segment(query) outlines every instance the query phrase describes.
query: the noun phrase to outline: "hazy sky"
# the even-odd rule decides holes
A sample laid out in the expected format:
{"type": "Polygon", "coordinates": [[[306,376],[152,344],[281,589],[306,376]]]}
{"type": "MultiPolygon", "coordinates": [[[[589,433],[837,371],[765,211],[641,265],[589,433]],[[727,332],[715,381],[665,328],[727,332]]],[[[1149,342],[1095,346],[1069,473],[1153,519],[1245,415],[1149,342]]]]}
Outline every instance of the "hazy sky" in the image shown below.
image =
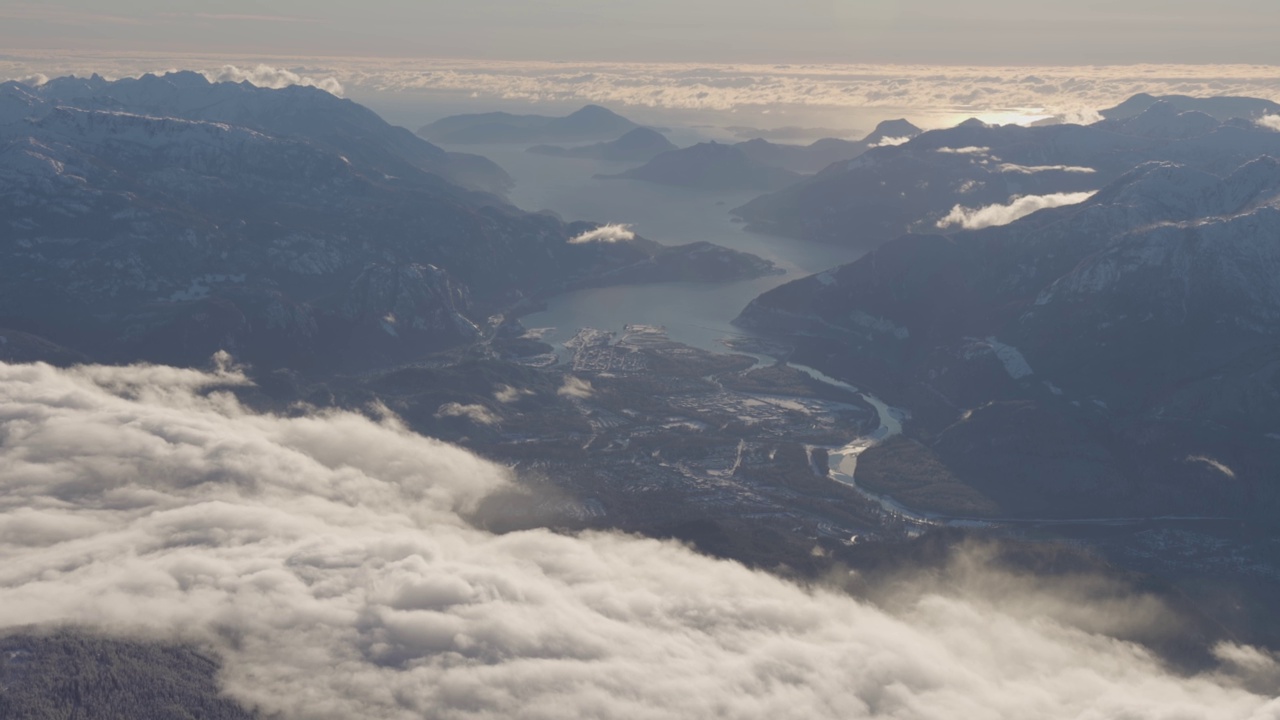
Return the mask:
{"type": "Polygon", "coordinates": [[[897,2],[862,0],[509,0],[276,0],[272,2],[153,0],[69,0],[36,3],[0,0],[0,47],[16,51],[43,50],[186,52],[518,59],[728,62],[875,62],[935,64],[1280,63],[1280,4],[1274,0],[1111,0],[901,0],[897,2]]]}

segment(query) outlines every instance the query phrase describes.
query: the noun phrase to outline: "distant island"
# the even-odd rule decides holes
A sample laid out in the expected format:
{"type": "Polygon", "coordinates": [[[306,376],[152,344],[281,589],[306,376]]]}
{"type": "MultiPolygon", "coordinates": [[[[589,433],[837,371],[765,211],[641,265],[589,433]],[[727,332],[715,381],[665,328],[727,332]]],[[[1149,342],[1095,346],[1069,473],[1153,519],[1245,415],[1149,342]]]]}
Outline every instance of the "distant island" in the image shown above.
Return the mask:
{"type": "Polygon", "coordinates": [[[502,112],[457,115],[443,118],[420,128],[417,134],[436,143],[453,144],[488,144],[565,142],[616,139],[622,134],[640,127],[636,123],[603,107],[589,104],[565,117],[533,115],[518,115],[502,112]]]}
{"type": "Polygon", "coordinates": [[[637,179],[661,184],[712,190],[777,190],[798,180],[803,176],[784,169],[763,164],[752,159],[737,145],[708,142],[658,155],[645,165],[616,174],[602,174],[595,176],[600,179],[637,179]]]}
{"type": "Polygon", "coordinates": [[[788,186],[837,162],[851,160],[874,148],[904,143],[920,134],[921,130],[905,120],[884,121],[863,140],[855,141],[825,137],[806,146],[773,143],[759,138],[733,144],[708,142],[656,155],[645,165],[612,175],[598,175],[602,179],[636,179],[663,184],[712,190],[745,190],[774,191],[788,186]]]}
{"type": "Polygon", "coordinates": [[[677,146],[660,133],[652,129],[642,127],[629,131],[617,140],[576,147],[564,147],[552,145],[539,145],[528,148],[527,152],[549,156],[622,162],[645,162],[662,153],[677,150],[677,146]]]}
{"type": "Polygon", "coordinates": [[[1156,96],[1146,93],[1139,93],[1111,108],[1100,110],[1099,114],[1106,120],[1126,120],[1141,115],[1158,103],[1166,104],[1178,113],[1187,112],[1203,113],[1222,123],[1237,118],[1256,120],[1269,115],[1280,115],[1280,104],[1266,99],[1243,97],[1222,96],[1201,98],[1183,95],[1168,95],[1156,96]]]}

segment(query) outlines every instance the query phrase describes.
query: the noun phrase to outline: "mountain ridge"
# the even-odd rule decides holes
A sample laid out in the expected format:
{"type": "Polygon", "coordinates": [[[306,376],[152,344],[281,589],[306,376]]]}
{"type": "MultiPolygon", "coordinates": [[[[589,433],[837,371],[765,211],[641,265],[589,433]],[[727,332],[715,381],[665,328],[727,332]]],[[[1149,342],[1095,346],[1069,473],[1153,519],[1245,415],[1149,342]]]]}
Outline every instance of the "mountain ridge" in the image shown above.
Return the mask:
{"type": "Polygon", "coordinates": [[[859,379],[912,410],[916,435],[930,456],[1011,513],[1166,513],[1199,510],[1254,517],[1280,507],[1280,486],[1270,480],[1280,465],[1280,449],[1262,441],[1280,419],[1280,250],[1280,161],[1263,156],[1222,177],[1175,163],[1148,163],[1117,179],[1084,203],[1041,211],[1004,226],[940,235],[907,235],[885,244],[854,263],[781,286],[754,300],[735,323],[795,343],[801,360],[834,375],[859,379]],[[1009,444],[1003,450],[986,452],[969,419],[979,417],[987,440],[1009,444]],[[1061,428],[1032,442],[1030,427],[1061,428]],[[1214,486],[1215,478],[1230,472],[1235,485],[1214,486]],[[1067,459],[1082,454],[1095,458],[1081,465],[1067,459]]]}
{"type": "Polygon", "coordinates": [[[433,122],[418,129],[417,134],[432,141],[451,144],[522,143],[538,143],[564,141],[608,140],[639,127],[636,123],[603,107],[596,105],[587,105],[567,116],[557,117],[531,114],[521,115],[504,112],[494,112],[454,115],[433,122]]]}
{"type": "MultiPolygon", "coordinates": [[[[570,243],[597,226],[523,212],[493,194],[461,187],[418,163],[388,155],[405,136],[358,106],[313,89],[281,91],[212,83],[186,73],[171,82],[154,76],[114,84],[101,79],[52,81],[41,88],[6,87],[0,107],[22,107],[22,120],[0,127],[0,281],[0,326],[12,327],[97,360],[201,364],[220,349],[268,367],[325,368],[374,365],[479,340],[487,333],[488,318],[535,304],[541,298],[606,277],[645,283],[673,277],[681,258],[704,257],[708,250],[697,245],[666,247],[642,238],[613,243],[570,243]],[[319,104],[302,108],[305,119],[297,133],[275,108],[300,93],[319,104]],[[343,136],[356,121],[384,133],[343,136]],[[231,115],[256,118],[252,126],[231,123],[231,115]],[[143,96],[137,107],[126,104],[136,93],[143,96]],[[178,98],[166,113],[164,98],[178,98]]],[[[756,257],[715,247],[717,278],[755,276],[773,268],[756,257]]],[[[423,153],[444,152],[410,136],[423,153]]]]}
{"type": "Polygon", "coordinates": [[[1130,119],[1101,121],[1092,125],[1059,124],[1030,127],[966,123],[947,129],[928,131],[900,145],[874,148],[854,159],[770,194],[763,195],[732,211],[753,230],[797,238],[874,247],[904,232],[932,232],[957,208],[976,209],[1008,205],[1025,196],[1043,197],[1095,191],[1144,162],[1157,160],[1174,162],[1221,174],[1261,155],[1280,156],[1280,134],[1248,122],[1218,121],[1202,114],[1183,112],[1166,103],[1155,102],[1130,119]]]}

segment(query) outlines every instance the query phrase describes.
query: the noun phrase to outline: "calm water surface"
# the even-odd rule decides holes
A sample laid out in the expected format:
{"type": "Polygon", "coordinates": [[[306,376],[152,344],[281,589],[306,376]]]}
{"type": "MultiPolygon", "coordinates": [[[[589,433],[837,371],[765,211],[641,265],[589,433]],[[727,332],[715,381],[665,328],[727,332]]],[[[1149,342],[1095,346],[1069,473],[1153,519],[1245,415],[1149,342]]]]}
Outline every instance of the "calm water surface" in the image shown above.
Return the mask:
{"type": "Polygon", "coordinates": [[[730,219],[729,211],[755,197],[757,193],[711,193],[630,180],[598,180],[592,175],[617,173],[633,165],[531,155],[514,146],[465,146],[465,150],[492,158],[517,180],[510,199],[525,210],[552,210],[567,219],[628,223],[638,234],[669,246],[704,240],[764,257],[785,270],[786,274],[727,284],[679,283],[626,286],[583,290],[552,298],[546,310],[523,317],[522,321],[528,328],[555,328],[544,337],[555,345],[573,336],[581,326],[620,332],[627,323],[663,325],[672,339],[712,351],[724,351],[720,339],[745,333],[729,323],[750,301],[763,292],[785,282],[852,261],[865,251],[745,232],[730,219]]]}

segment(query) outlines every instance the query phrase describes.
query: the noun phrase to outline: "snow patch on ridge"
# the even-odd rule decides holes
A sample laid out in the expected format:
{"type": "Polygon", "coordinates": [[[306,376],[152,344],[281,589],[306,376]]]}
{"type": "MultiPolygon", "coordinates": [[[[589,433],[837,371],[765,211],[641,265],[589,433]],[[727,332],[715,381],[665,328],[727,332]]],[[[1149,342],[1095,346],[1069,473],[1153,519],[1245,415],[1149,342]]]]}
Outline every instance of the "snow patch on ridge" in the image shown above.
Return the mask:
{"type": "MultiPolygon", "coordinates": [[[[983,339],[967,337],[968,344],[964,347],[962,357],[966,359],[973,359],[990,355],[994,355],[1000,362],[1011,379],[1018,380],[1033,375],[1034,371],[1027,360],[1017,348],[999,341],[994,336],[983,339]]],[[[1050,383],[1050,390],[1053,391],[1053,387],[1050,383]]]]}
{"type": "Polygon", "coordinates": [[[1015,347],[997,341],[995,337],[988,337],[985,341],[989,344],[1011,378],[1017,380],[1035,373],[1021,352],[1015,347]]]}

